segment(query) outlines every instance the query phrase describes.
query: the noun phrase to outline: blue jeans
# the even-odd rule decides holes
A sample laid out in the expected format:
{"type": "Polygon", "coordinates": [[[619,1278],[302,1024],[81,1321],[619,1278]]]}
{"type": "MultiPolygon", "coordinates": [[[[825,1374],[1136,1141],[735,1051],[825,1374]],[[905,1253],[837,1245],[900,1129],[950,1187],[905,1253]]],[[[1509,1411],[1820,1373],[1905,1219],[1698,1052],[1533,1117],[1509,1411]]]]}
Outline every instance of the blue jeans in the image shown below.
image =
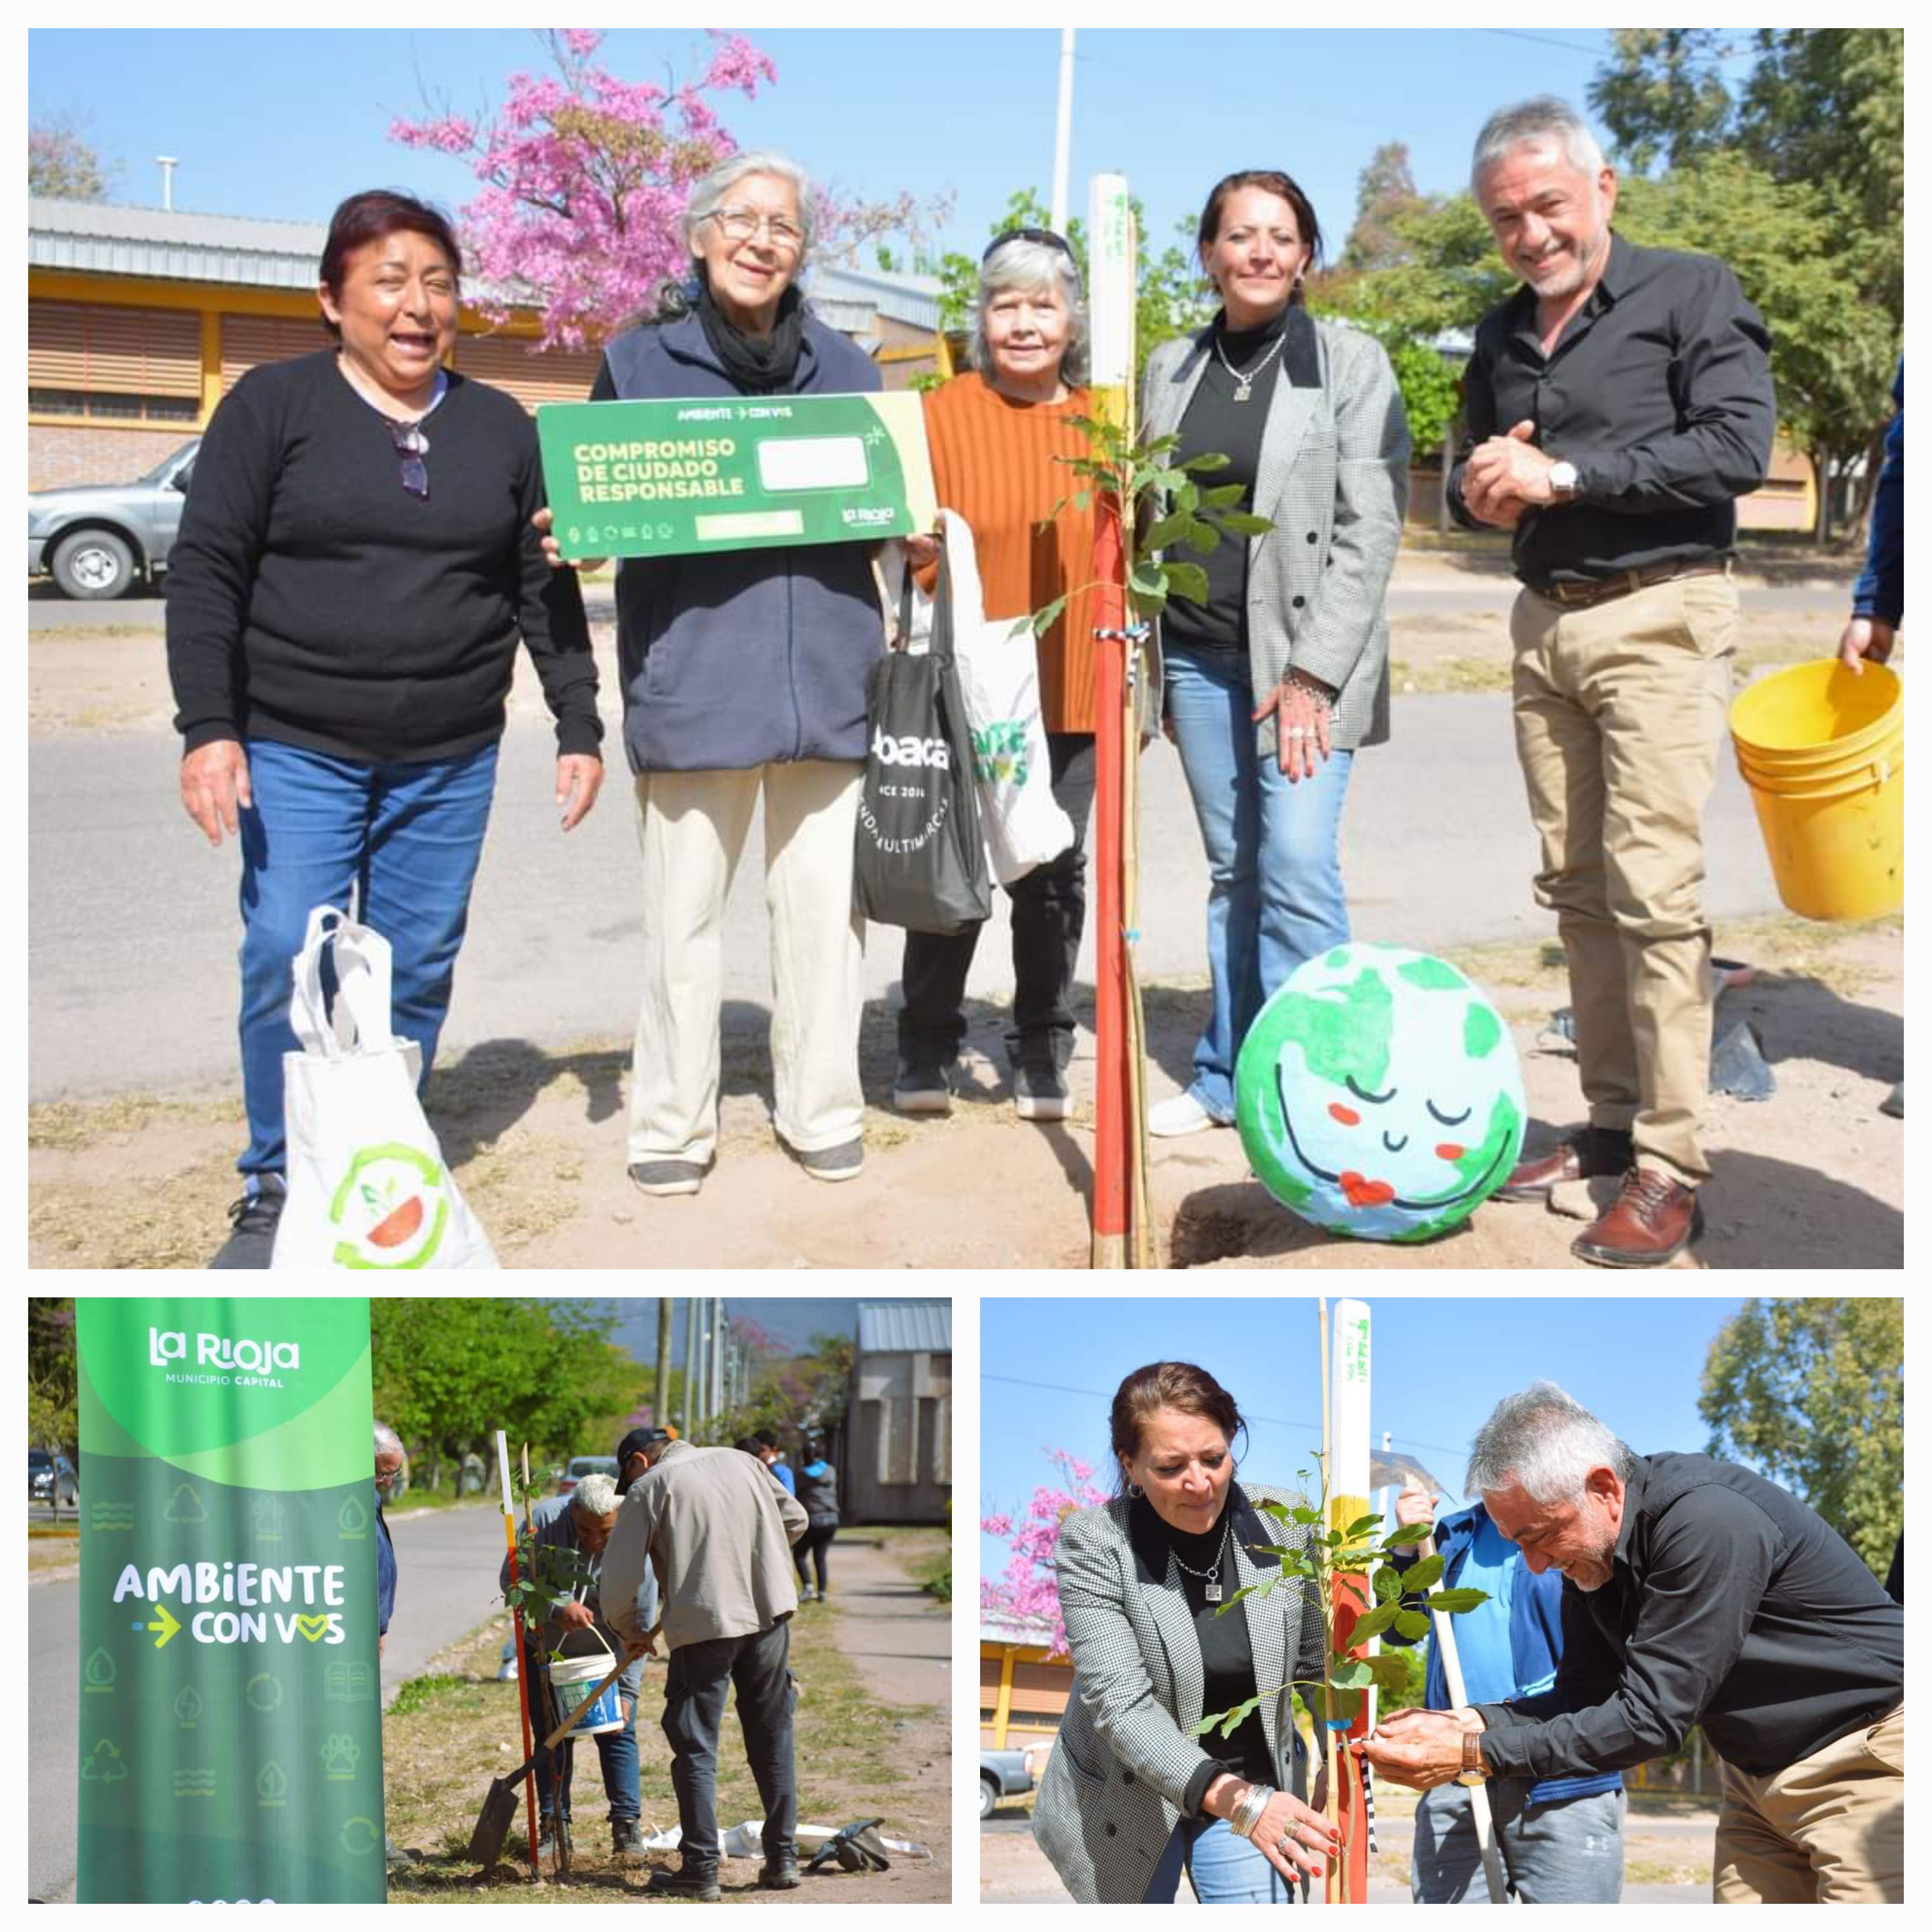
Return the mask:
{"type": "MultiPolygon", "coordinates": [[[[1622,1823],[1627,1800],[1622,1789],[1532,1804],[1526,1780],[1497,1779],[1486,1785],[1507,1888],[1522,1903],[1618,1903],[1623,1881],[1622,1823]]],[[[1449,1783],[1425,1792],[1415,1814],[1411,1892],[1416,1904],[1491,1904],[1468,1788],[1449,1783]]]]}
{"type": "MultiPolygon", "coordinates": [[[[635,1733],[636,1701],[631,1699],[624,1727],[619,1731],[600,1733],[595,1736],[611,1822],[636,1821],[640,1818],[640,1758],[635,1733]]],[[[576,1739],[568,1738],[550,1750],[539,1752],[536,1767],[540,1820],[549,1816],[553,1780],[561,1782],[560,1808],[566,1821],[572,1816],[571,1792],[576,1739]]],[[[566,1712],[543,1713],[540,1726],[537,1721],[542,1700],[533,1696],[532,1709],[534,1741],[539,1744],[566,1712]]],[[[526,1642],[526,1668],[533,1693],[545,1682],[536,1645],[526,1642]]],[[[573,1702],[580,1700],[587,1692],[577,1690],[572,1694],[573,1702]]]]}
{"type": "Polygon", "coordinates": [[[346,908],[353,886],[360,920],[383,935],[392,948],[392,1028],[420,1044],[426,1081],[448,1006],[494,791],[497,752],[494,745],[457,758],[412,763],[368,764],[263,740],[246,744],[254,805],[241,813],[242,1000],[239,1028],[250,1144],[237,1166],[248,1180],[285,1172],[283,1055],[298,1048],[288,1016],[292,995],[291,962],[303,945],[310,910],[321,904],[346,908]]]}
{"type": "Polygon", "coordinates": [[[1353,753],[1336,749],[1313,778],[1289,782],[1274,758],[1256,755],[1252,684],[1245,656],[1172,647],[1166,657],[1166,700],[1209,863],[1208,946],[1212,988],[1211,1016],[1196,1048],[1191,1093],[1210,1116],[1226,1123],[1234,1118],[1234,1071],[1240,1043],[1262,1006],[1302,962],[1350,938],[1336,839],[1353,753]]]}
{"type": "Polygon", "coordinates": [[[1198,1898],[1202,1904],[1263,1904],[1296,1902],[1288,1882],[1251,1841],[1234,1835],[1227,1820],[1204,1818],[1178,1822],[1143,1898],[1142,1903],[1174,1903],[1184,1869],[1190,1875],[1198,1898]]]}

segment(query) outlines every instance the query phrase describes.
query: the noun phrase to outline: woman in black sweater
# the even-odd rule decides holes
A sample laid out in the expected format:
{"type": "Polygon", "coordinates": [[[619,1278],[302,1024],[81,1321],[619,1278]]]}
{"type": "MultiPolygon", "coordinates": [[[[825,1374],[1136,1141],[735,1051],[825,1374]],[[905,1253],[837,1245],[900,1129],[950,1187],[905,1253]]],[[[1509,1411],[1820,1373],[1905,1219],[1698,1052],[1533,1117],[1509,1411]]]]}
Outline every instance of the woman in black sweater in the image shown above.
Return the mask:
{"type": "Polygon", "coordinates": [[[215,1268],[267,1266],[285,1192],[282,1056],[298,1046],[289,1021],[291,965],[313,907],[349,902],[392,946],[394,1029],[420,1045],[426,1079],[446,1014],[487,822],[518,637],[530,650],[557,727],[556,799],[567,832],[591,808],[602,778],[596,673],[576,577],[549,569],[530,520],[542,497],[534,424],[513,398],[443,368],[457,333],[460,251],[446,219],[411,197],[380,191],[353,196],[336,210],[321,266],[320,304],[337,349],[250,370],[209,422],[169,572],[167,655],[185,750],[180,775],[184,806],[212,844],[238,834],[242,849],[242,1054],[250,1144],[238,1163],[245,1184],[215,1268]]]}

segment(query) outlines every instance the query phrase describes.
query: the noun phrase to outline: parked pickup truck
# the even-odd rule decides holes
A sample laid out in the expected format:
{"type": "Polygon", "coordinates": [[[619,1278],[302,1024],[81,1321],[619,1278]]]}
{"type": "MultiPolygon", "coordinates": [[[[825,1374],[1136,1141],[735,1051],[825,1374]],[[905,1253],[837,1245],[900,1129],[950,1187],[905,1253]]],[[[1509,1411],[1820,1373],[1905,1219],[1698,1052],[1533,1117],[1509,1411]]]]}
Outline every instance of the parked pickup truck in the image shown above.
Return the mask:
{"type": "Polygon", "coordinates": [[[992,1750],[982,1748],[980,1756],[980,1817],[991,1816],[1000,1798],[1022,1794],[1034,1788],[1037,1764],[1043,1760],[1048,1748],[1041,1744],[1021,1750],[992,1750]]]}
{"type": "Polygon", "coordinates": [[[28,493],[28,575],[50,573],[61,590],[70,598],[94,600],[118,598],[142,577],[157,578],[164,569],[178,530],[200,440],[188,442],[141,478],[124,484],[77,486],[28,493]]]}

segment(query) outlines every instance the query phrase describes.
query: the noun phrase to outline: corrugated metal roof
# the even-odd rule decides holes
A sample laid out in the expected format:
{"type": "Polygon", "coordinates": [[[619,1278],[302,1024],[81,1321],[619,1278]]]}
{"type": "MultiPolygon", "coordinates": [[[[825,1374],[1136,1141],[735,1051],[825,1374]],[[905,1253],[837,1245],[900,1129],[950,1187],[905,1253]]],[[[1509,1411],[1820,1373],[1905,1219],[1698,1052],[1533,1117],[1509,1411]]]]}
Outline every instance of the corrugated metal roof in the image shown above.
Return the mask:
{"type": "Polygon", "coordinates": [[[28,214],[29,266],[84,272],[217,282],[230,285],[314,289],[327,232],[326,224],[256,220],[110,204],[30,197],[28,214]]]}
{"type": "MultiPolygon", "coordinates": [[[[30,197],[28,243],[29,266],[65,271],[220,283],[226,285],[313,289],[328,232],[326,224],[257,220],[108,203],[30,197]]],[[[829,326],[851,335],[870,334],[875,316],[934,331],[938,326],[940,283],[935,278],[861,272],[830,266],[808,271],[804,286],[818,312],[829,326]]],[[[472,300],[487,292],[473,284],[466,292],[472,300]]]]}
{"type": "Polygon", "coordinates": [[[951,1346],[951,1303],[927,1304],[860,1304],[858,1311],[857,1353],[860,1354],[914,1352],[950,1353],[951,1346]]]}

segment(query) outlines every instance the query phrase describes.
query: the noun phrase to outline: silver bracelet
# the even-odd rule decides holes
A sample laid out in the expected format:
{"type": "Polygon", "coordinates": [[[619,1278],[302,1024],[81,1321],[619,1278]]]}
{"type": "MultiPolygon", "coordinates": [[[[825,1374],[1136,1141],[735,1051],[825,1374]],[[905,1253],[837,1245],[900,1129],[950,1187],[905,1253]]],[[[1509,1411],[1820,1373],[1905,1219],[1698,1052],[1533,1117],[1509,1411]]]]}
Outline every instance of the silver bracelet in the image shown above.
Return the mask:
{"type": "Polygon", "coordinates": [[[1331,709],[1334,694],[1324,686],[1318,685],[1300,672],[1291,670],[1284,674],[1282,682],[1284,686],[1296,689],[1306,696],[1320,709],[1331,709]]]}
{"type": "Polygon", "coordinates": [[[1236,1836],[1250,1838],[1275,1794],[1273,1786],[1251,1783],[1235,1803],[1229,1817],[1230,1828],[1236,1836]]]}

